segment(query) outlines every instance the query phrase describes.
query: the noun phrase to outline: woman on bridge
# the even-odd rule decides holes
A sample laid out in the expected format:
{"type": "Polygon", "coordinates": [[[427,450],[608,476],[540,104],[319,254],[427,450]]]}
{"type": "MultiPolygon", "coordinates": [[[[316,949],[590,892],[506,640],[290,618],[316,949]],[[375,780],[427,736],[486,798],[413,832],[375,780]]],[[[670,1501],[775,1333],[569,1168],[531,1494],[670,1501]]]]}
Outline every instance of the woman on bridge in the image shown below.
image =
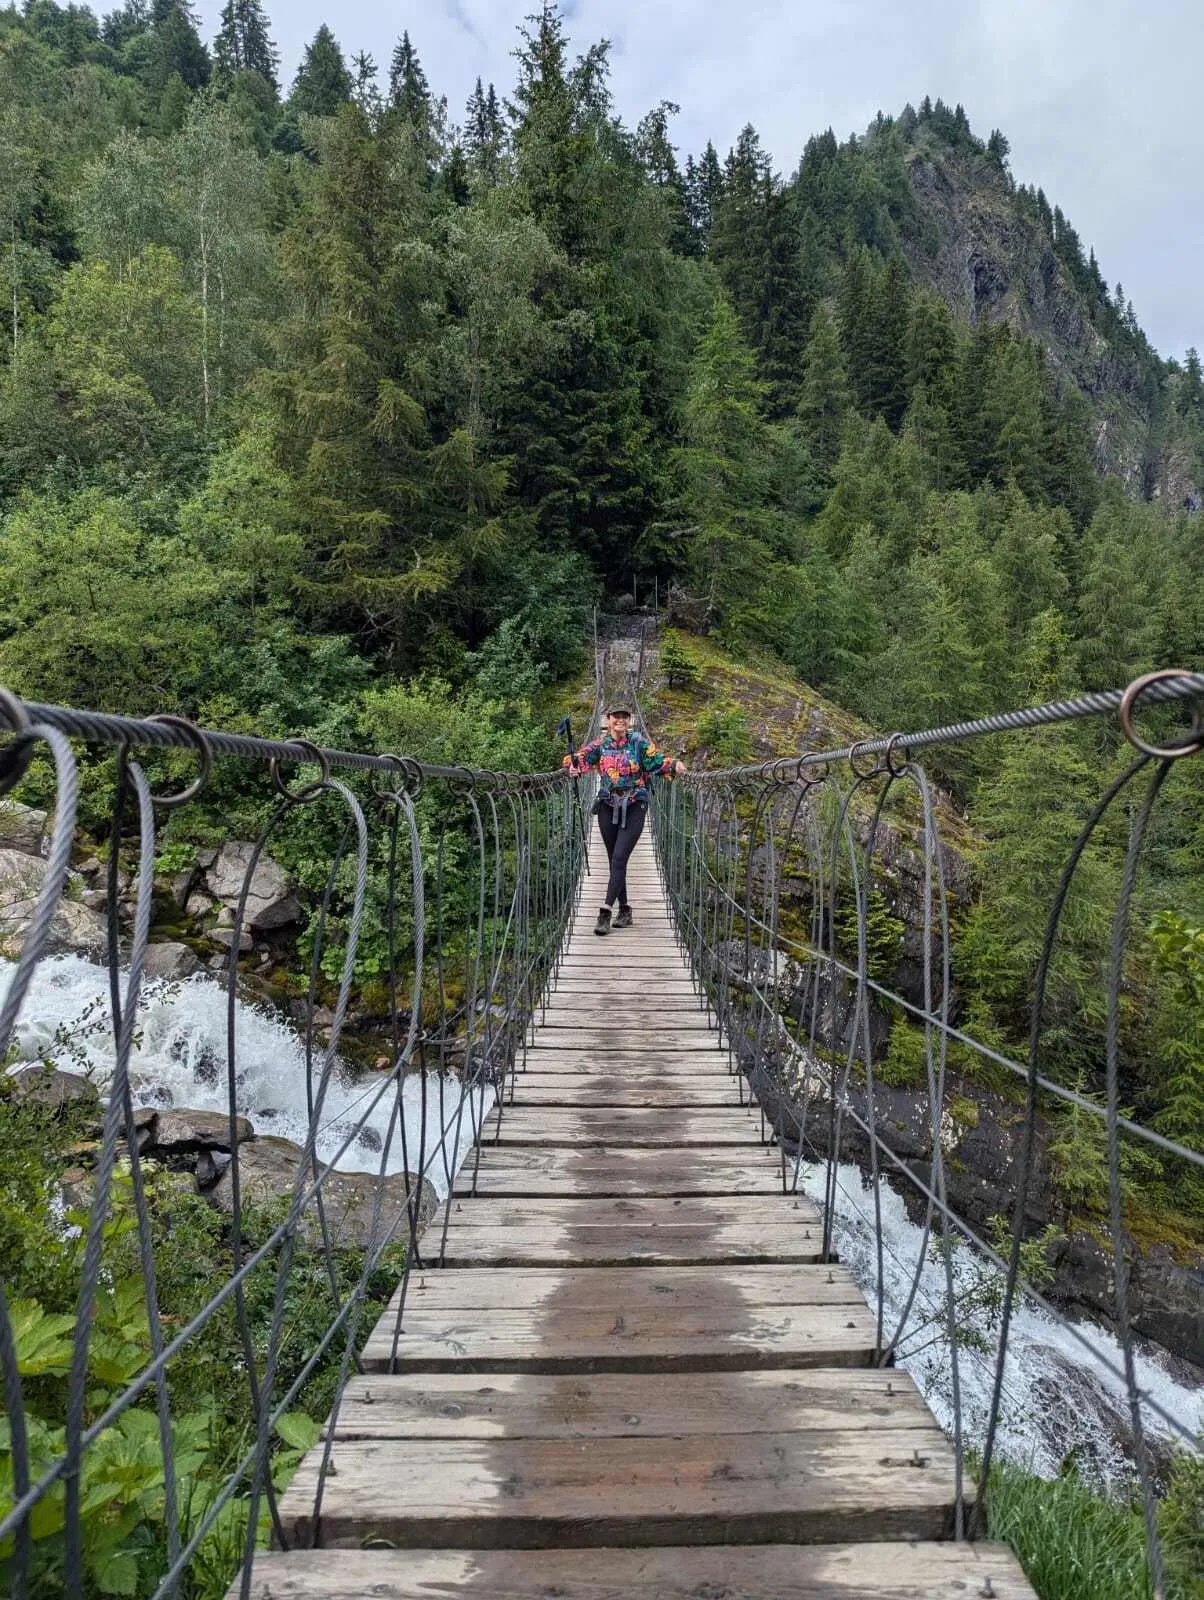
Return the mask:
{"type": "Polygon", "coordinates": [[[605,900],[598,912],[594,933],[605,936],[612,927],[612,907],[618,902],[619,910],[613,921],[615,929],[631,927],[633,918],[627,895],[627,864],[646,822],[649,777],[656,774],[668,779],[687,770],[683,762],[658,752],[645,735],[631,728],[631,711],[624,706],[613,706],[606,711],[607,732],[564,759],[564,765],[576,779],[595,766],[600,772],[600,793],[594,809],[611,869],[605,900]]]}

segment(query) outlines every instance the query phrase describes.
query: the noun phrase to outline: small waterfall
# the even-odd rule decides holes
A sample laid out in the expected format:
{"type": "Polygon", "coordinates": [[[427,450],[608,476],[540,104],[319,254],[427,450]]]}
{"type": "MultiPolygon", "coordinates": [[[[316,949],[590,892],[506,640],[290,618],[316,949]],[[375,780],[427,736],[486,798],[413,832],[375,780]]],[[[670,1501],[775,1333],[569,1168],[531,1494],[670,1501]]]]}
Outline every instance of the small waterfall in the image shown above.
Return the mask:
{"type": "MultiPolygon", "coordinates": [[[[201,974],[186,979],[145,981],[130,1069],[137,1104],[227,1112],[226,1032],[227,1002],[225,985],[201,974]]],[[[14,1035],[18,1057],[10,1071],[44,1060],[63,1070],[89,1077],[103,1095],[111,1078],[114,1060],[107,969],[75,955],[43,960],[36,972],[14,1035]]],[[[308,1126],[304,1044],[295,1029],[263,1006],[237,1001],[237,1111],[250,1120],[257,1133],[304,1143],[308,1126]]],[[[414,1074],[404,1080],[402,1102],[408,1168],[415,1173],[421,1164],[440,1198],[447,1196],[452,1176],[472,1146],[473,1127],[488,1111],[494,1096],[475,1089],[460,1113],[461,1087],[456,1078],[414,1074]],[[420,1155],[425,1097],[425,1146],[420,1155]]],[[[362,1120],[357,1138],[337,1160],[340,1170],[380,1173],[383,1141],[389,1132],[392,1092],[367,1109],[382,1085],[374,1076],[356,1078],[338,1065],[326,1092],[317,1155],[330,1160],[362,1120]]],[[[385,1170],[391,1174],[403,1170],[401,1126],[394,1128],[385,1170]]],[[[7,992],[14,963],[0,960],[0,996],[7,992]]]]}

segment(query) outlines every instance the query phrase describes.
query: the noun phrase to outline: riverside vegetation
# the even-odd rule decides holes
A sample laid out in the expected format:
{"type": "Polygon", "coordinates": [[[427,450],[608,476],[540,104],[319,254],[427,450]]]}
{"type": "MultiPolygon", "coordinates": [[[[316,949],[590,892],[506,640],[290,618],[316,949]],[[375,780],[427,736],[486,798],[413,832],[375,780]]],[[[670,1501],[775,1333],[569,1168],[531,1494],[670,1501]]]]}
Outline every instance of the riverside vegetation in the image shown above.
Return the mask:
{"type": "MultiPolygon", "coordinates": [[[[550,697],[577,668],[594,601],[658,581],[684,631],[662,664],[684,689],[694,659],[762,662],[768,674],[875,727],[911,727],[1124,680],[1152,665],[1199,665],[1204,634],[1199,507],[1204,479],[1204,381],[1199,360],[1163,361],[1058,206],[1011,179],[1005,135],[976,136],[963,109],[924,99],[846,139],[816,131],[782,177],[750,126],[723,160],[713,148],[679,160],[665,103],[628,128],[611,103],[605,43],[574,57],[552,4],[520,26],[514,83],[478,86],[458,117],[430,86],[408,34],[383,69],[319,29],[287,94],[259,0],[229,0],[211,49],[181,0],[133,0],[109,15],[32,0],[0,13],[0,681],[26,696],[138,713],[171,708],[214,726],[506,767],[552,765],[550,697]]],[[[1080,820],[1125,757],[1113,733],[1071,726],[939,756],[935,768],[973,837],[974,893],[958,914],[957,977],[971,1030],[1009,1049],[1021,1043],[1044,906],[1080,820]]],[[[1172,776],[1138,893],[1122,1020],[1124,1096],[1137,1118],[1198,1150],[1204,1126],[1204,766],[1184,761],[1172,776]]],[[[51,1440],[74,1261],[46,1211],[72,1129],[50,1122],[35,1139],[7,1098],[0,1104],[5,1279],[28,1306],[30,1378],[51,1440]]],[[[1047,1069],[1087,1095],[1101,1090],[1102,963],[1125,842],[1113,826],[1086,856],[1050,981],[1047,1069]]],[[[149,1593],[161,1488],[144,1460],[129,1495],[98,1490],[89,1579],[101,1593],[149,1593]]],[[[1144,1241],[1198,1257],[1204,1193],[1190,1168],[1150,1155],[1126,1168],[1130,1230],[1144,1241]]],[[[253,775],[221,770],[199,804],[167,822],[165,871],[234,831],[253,838],[266,802],[253,775]]],[[[183,1373],[198,1493],[243,1436],[212,1365],[183,1373]]],[[[1071,1216],[1099,1227],[1104,1174],[1094,1125],[1065,1116],[1053,1172],[1071,1216]]],[[[315,904],[335,841],[319,809],[291,816],[272,850],[315,904]]],[[[758,707],[734,690],[697,732],[719,762],[757,750],[758,707]]],[[[113,1368],[94,1372],[97,1406],[144,1335],[114,1269],[113,1368]]],[[[199,1201],[167,1184],[154,1202],[163,1238],[221,1227],[199,1201]]],[[[112,770],[88,756],[84,826],[104,837],[112,770]]],[[[168,1300],[185,1318],[205,1286],[163,1260],[168,1300]]],[[[375,888],[357,978],[379,985],[383,950],[371,933],[375,888]]],[[[897,1021],[887,1070],[906,1082],[915,1044],[897,1021]]],[[[35,763],[20,796],[34,805],[53,798],[49,769],[35,763]]],[[[119,1196],[109,1249],[129,1253],[128,1208],[119,1196]]],[[[53,1592],[56,1528],[38,1539],[53,1592]]],[[[214,1319],[213,1362],[235,1336],[214,1319]]],[[[219,1560],[195,1592],[220,1592],[219,1560]]],[[[1043,1526],[1019,1511],[1002,1530],[1043,1526]]]]}

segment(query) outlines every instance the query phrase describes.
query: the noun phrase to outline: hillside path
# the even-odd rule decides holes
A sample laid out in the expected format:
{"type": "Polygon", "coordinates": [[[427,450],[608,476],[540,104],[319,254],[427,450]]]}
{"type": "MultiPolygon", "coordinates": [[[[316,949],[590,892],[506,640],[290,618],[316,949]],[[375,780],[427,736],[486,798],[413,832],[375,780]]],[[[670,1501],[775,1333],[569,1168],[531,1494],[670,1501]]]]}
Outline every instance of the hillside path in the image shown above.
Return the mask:
{"type": "Polygon", "coordinates": [[[873,1367],[875,1322],[847,1268],[821,1263],[822,1220],[807,1198],[783,1194],[779,1158],[761,1142],[760,1112],[744,1096],[676,944],[651,843],[641,840],[629,873],[636,926],[597,939],[591,929],[606,862],[596,836],[579,914],[497,1136],[484,1143],[475,1194],[467,1174],[451,1204],[445,1266],[413,1271],[396,1342],[397,1300],[384,1314],[342,1399],[316,1528],[313,1511],[322,1447],[308,1453],[281,1504],[292,1551],[260,1554],[254,1565],[253,1600],[422,1600],[461,1595],[490,1600],[921,1600],[1033,1600],[1033,1591],[1005,1548],[953,1543],[954,1453],[906,1372],[873,1367]]]}

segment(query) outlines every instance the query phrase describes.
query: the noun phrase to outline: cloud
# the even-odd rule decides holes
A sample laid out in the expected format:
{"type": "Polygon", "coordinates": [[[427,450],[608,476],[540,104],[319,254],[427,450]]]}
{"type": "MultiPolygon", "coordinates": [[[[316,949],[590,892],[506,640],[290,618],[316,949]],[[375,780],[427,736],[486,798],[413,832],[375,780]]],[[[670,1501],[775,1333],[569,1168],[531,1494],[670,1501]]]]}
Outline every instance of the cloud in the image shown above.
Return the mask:
{"type": "MultiPolygon", "coordinates": [[[[665,98],[682,106],[675,132],[682,151],[700,152],[709,137],[723,153],[751,120],[782,173],[792,171],[809,136],[831,125],[840,137],[863,131],[878,110],[892,113],[928,94],[963,104],[976,133],[1000,127],[1009,138],[1016,178],[1040,185],[1070,218],[1111,283],[1121,280],[1155,346],[1172,355],[1204,340],[1204,142],[1199,131],[1199,79],[1204,61],[1204,4],[1199,0],[1122,0],[739,0],[569,0],[563,11],[575,50],[609,37],[616,104],[628,123],[665,98]]],[[[347,54],[363,47],[387,63],[396,37],[407,26],[434,90],[447,95],[452,117],[459,117],[478,73],[505,94],[513,83],[517,27],[538,0],[519,0],[513,8],[488,0],[445,0],[413,17],[363,0],[345,0],[332,18],[328,0],[296,0],[272,17],[286,83],[320,23],[329,18],[347,54]]],[[[207,0],[200,8],[207,33],[215,32],[221,0],[207,0]]]]}

